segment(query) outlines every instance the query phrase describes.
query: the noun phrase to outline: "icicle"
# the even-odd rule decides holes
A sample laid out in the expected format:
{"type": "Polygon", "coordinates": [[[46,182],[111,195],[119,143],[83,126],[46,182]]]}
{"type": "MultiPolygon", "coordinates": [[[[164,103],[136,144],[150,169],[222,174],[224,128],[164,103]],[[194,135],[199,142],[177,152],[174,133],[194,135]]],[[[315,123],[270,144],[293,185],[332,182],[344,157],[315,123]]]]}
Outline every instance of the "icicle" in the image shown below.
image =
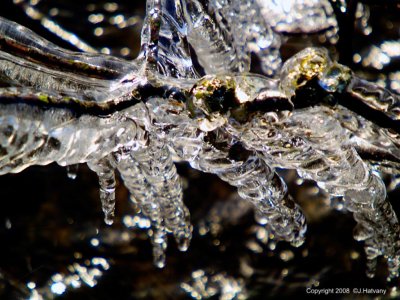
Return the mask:
{"type": "Polygon", "coordinates": [[[131,195],[131,200],[140,208],[144,215],[150,219],[151,223],[151,228],[149,231],[149,235],[153,248],[153,259],[156,266],[160,268],[164,267],[165,263],[165,251],[167,247],[167,240],[166,231],[159,201],[151,188],[137,162],[128,154],[119,157],[117,166],[125,185],[128,189],[131,195]]]}
{"type": "Polygon", "coordinates": [[[114,220],[115,206],[115,189],[116,185],[115,176],[115,163],[111,157],[107,157],[97,161],[92,161],[88,162],[88,167],[92,170],[97,174],[99,178],[100,192],[100,198],[102,206],[103,211],[105,216],[104,220],[107,225],[112,225],[114,220]]]}
{"type": "Polygon", "coordinates": [[[187,40],[187,29],[188,25],[185,18],[183,4],[181,0],[152,0],[147,2],[147,14],[144,23],[141,36],[141,52],[139,59],[145,59],[147,63],[147,67],[164,75],[179,78],[193,78],[198,77],[197,73],[193,66],[191,57],[189,44],[187,40]]]}
{"type": "Polygon", "coordinates": [[[270,26],[266,23],[261,14],[259,5],[253,1],[240,1],[234,0],[229,3],[226,1],[216,0],[208,1],[207,5],[202,5],[201,1],[196,0],[194,1],[186,1],[189,23],[188,38],[196,53],[198,59],[207,74],[214,74],[230,72],[241,72],[250,70],[250,51],[258,56],[261,61],[263,70],[269,75],[275,74],[280,65],[281,61],[279,50],[281,43],[280,35],[271,30],[270,26]],[[253,22],[247,22],[250,18],[253,22]]]}
{"type": "Polygon", "coordinates": [[[348,190],[345,194],[345,205],[347,209],[353,213],[354,217],[358,224],[357,237],[365,241],[365,250],[368,262],[367,263],[368,269],[367,273],[369,277],[373,277],[375,272],[377,257],[383,255],[387,256],[389,271],[389,278],[394,278],[399,276],[398,264],[400,257],[398,253],[400,248],[400,227],[396,216],[390,204],[386,199],[386,195],[385,186],[381,179],[371,173],[366,183],[348,190]]]}
{"type": "Polygon", "coordinates": [[[266,164],[264,160],[255,153],[250,153],[244,149],[240,155],[249,156],[242,161],[233,161],[225,159],[227,154],[217,150],[209,145],[204,147],[198,158],[190,164],[195,168],[204,171],[216,174],[222,179],[232,185],[238,187],[238,192],[241,197],[253,203],[258,212],[257,215],[261,222],[267,222],[273,232],[278,238],[292,243],[293,245],[298,246],[304,242],[304,236],[306,229],[305,218],[299,206],[293,203],[287,193],[287,189],[284,183],[269,165],[266,164]]]}
{"type": "Polygon", "coordinates": [[[138,163],[143,172],[144,176],[149,184],[155,195],[158,199],[161,207],[161,212],[167,229],[172,232],[176,240],[180,250],[185,251],[188,247],[191,238],[192,228],[189,221],[189,214],[182,200],[182,188],[179,176],[173,163],[169,151],[163,142],[159,142],[155,137],[150,140],[149,147],[144,151],[137,151],[132,154],[134,158],[138,163]]]}
{"type": "MultiPolygon", "coordinates": [[[[361,141],[365,138],[370,145],[382,148],[386,145],[386,151],[396,157],[397,153],[395,144],[388,135],[381,135],[379,131],[367,130],[375,128],[365,120],[350,119],[345,117],[337,119],[332,117],[332,109],[320,107],[293,111],[291,117],[275,124],[269,124],[261,117],[253,120],[253,127],[245,129],[244,133],[241,137],[247,147],[263,152],[266,159],[276,166],[284,168],[295,168],[302,178],[314,180],[333,196],[344,196],[343,207],[352,212],[357,223],[354,233],[354,238],[359,241],[364,241],[368,264],[368,276],[373,276],[377,257],[383,255],[391,262],[390,277],[396,277],[399,271],[394,268],[399,259],[400,239],[400,230],[397,218],[390,204],[386,199],[385,187],[381,179],[372,173],[369,165],[364,162],[352,146],[355,133],[361,141]],[[341,126],[346,121],[351,132],[341,126]],[[352,125],[350,120],[354,121],[352,125]]],[[[337,110],[338,114],[344,112],[337,110]]]]}

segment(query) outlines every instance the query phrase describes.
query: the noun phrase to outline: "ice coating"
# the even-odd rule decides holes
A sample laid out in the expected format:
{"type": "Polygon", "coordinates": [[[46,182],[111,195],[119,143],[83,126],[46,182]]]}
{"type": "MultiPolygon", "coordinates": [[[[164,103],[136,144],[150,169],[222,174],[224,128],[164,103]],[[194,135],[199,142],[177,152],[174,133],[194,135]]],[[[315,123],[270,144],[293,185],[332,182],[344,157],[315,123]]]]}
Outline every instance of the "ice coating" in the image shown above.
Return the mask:
{"type": "Polygon", "coordinates": [[[307,48],[292,57],[280,68],[281,32],[291,33],[333,30],[337,27],[330,6],[326,1],[292,1],[288,7],[278,6],[269,14],[262,7],[276,5],[274,1],[222,1],[148,0],[146,20],[142,32],[142,52],[135,61],[130,62],[99,54],[76,53],[64,50],[46,41],[27,29],[8,20],[0,18],[0,71],[2,83],[11,87],[0,87],[0,174],[19,172],[32,165],[45,165],[55,162],[63,166],[85,163],[99,176],[99,192],[106,223],[111,225],[115,211],[115,176],[118,172],[130,193],[130,200],[150,222],[149,237],[152,243],[155,266],[164,267],[168,233],[172,233],[181,251],[187,249],[192,235],[189,212],[182,200],[182,187],[173,159],[189,162],[192,167],[204,172],[215,174],[238,190],[238,194],[254,207],[256,218],[277,238],[298,246],[305,240],[306,224],[301,208],[288,193],[286,183],[276,172],[277,168],[296,169],[300,177],[314,181],[332,197],[343,199],[343,209],[352,213],[357,223],[354,234],[356,240],[363,241],[368,262],[368,275],[373,276],[377,258],[382,256],[387,259],[390,278],[398,277],[400,241],[400,231],[397,217],[387,199],[385,185],[376,170],[395,176],[399,174],[400,164],[398,113],[399,97],[355,76],[350,69],[331,60],[326,50],[319,48],[307,48]],[[251,52],[259,57],[264,74],[278,75],[276,80],[249,73],[251,52]],[[311,20],[297,18],[299,10],[318,17],[311,20]],[[374,114],[365,115],[353,103],[367,106],[374,114]],[[197,70],[192,60],[195,55],[204,70],[197,70]],[[282,10],[287,10],[292,18],[282,21],[282,10]],[[206,76],[198,78],[202,71],[206,76]]]}
{"type": "Polygon", "coordinates": [[[126,86],[122,81],[125,76],[132,73],[137,73],[137,66],[134,62],[130,62],[120,59],[100,54],[86,53],[78,53],[62,49],[38,36],[27,28],[0,17],[0,34],[2,38],[0,42],[0,72],[2,81],[14,86],[32,87],[37,90],[54,91],[64,96],[71,96],[90,101],[103,102],[120,97],[128,92],[126,86]]]}
{"type": "Polygon", "coordinates": [[[329,30],[337,31],[337,22],[331,5],[328,1],[312,0],[290,1],[262,0],[257,0],[257,2],[261,8],[261,12],[268,24],[278,32],[293,33],[310,33],[329,30]]]}

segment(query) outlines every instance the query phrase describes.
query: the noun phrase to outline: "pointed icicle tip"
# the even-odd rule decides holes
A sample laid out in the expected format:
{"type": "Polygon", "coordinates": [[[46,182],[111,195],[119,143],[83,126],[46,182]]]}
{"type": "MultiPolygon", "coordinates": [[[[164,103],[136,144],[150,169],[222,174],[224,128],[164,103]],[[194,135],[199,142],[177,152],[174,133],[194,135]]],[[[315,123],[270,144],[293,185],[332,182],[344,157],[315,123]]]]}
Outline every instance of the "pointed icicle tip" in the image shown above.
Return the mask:
{"type": "Polygon", "coordinates": [[[108,214],[106,214],[104,218],[104,222],[108,225],[111,226],[114,222],[114,214],[112,213],[108,214]]]}

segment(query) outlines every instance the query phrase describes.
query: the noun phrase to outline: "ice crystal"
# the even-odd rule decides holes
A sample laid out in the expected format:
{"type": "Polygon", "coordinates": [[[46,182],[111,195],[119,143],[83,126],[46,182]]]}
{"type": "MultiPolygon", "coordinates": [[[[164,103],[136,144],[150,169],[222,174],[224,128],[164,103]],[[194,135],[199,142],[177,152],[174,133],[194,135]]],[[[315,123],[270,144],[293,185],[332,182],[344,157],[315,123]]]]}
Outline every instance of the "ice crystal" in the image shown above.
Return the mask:
{"type": "MultiPolygon", "coordinates": [[[[354,238],[364,242],[368,265],[368,275],[373,276],[378,256],[386,257],[391,278],[399,276],[400,254],[400,230],[397,218],[386,196],[386,189],[380,174],[398,175],[400,158],[399,139],[399,97],[387,90],[357,77],[349,68],[330,59],[327,51],[322,48],[309,47],[297,53],[281,65],[280,48],[288,36],[298,34],[324,34],[331,43],[336,43],[338,24],[329,1],[300,0],[296,1],[186,0],[147,0],[147,12],[142,30],[141,51],[137,59],[129,61],[97,53],[77,53],[62,49],[38,36],[30,30],[0,17],[0,77],[4,87],[0,88],[0,174],[19,172],[32,165],[45,165],[55,162],[64,167],[84,163],[98,175],[101,201],[106,223],[112,225],[115,207],[116,171],[120,175],[130,194],[131,201],[149,221],[154,260],[158,267],[164,267],[167,236],[171,232],[182,252],[188,248],[192,233],[189,212],[182,200],[183,188],[173,161],[187,161],[194,169],[214,174],[236,188],[240,197],[253,205],[257,221],[265,226],[273,236],[297,246],[304,242],[306,229],[305,217],[300,206],[292,198],[277,169],[295,169],[301,178],[315,181],[333,199],[341,199],[343,209],[352,213],[357,223],[354,238]],[[263,75],[249,73],[253,54],[259,61],[263,75]]],[[[389,63],[391,58],[398,57],[398,50],[386,42],[381,44],[379,52],[381,64],[389,63]]],[[[208,288],[201,292],[196,283],[183,287],[194,294],[211,293],[208,288]]],[[[218,285],[224,285],[225,277],[211,279],[218,285]]]]}

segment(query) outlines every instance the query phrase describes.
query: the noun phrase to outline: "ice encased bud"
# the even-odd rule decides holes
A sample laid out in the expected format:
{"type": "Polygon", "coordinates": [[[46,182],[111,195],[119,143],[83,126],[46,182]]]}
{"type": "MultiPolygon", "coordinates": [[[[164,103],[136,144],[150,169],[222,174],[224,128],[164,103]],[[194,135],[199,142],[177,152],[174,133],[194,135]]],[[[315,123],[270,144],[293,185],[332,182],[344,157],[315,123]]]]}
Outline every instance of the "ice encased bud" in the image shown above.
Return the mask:
{"type": "Polygon", "coordinates": [[[306,48],[295,55],[285,62],[282,68],[280,77],[281,81],[280,85],[282,90],[289,98],[295,95],[296,89],[306,84],[310,80],[314,78],[321,78],[325,71],[331,63],[327,50],[322,48],[306,48]]]}

